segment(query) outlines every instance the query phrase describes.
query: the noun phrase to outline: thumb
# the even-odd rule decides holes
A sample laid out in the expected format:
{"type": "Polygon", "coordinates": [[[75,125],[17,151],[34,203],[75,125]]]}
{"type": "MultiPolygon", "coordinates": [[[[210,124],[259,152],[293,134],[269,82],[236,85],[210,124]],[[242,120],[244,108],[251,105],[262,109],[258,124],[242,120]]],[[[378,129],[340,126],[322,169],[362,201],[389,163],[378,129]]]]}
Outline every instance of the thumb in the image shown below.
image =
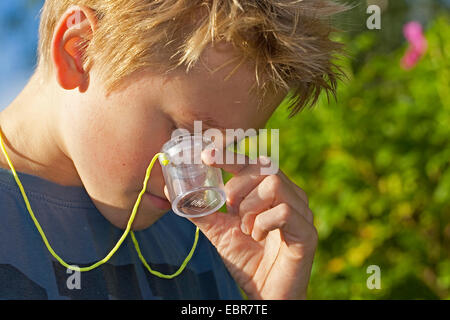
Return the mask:
{"type": "MultiPolygon", "coordinates": [[[[226,213],[218,211],[213,213],[206,216],[194,218],[186,218],[199,228],[202,232],[210,241],[214,245],[218,245],[218,241],[222,238],[221,236],[229,230],[233,226],[238,226],[240,229],[239,215],[230,212],[226,213]]],[[[164,193],[167,199],[171,202],[173,201],[170,198],[167,186],[166,184],[164,187],[164,193]]]]}
{"type": "Polygon", "coordinates": [[[188,218],[192,223],[196,225],[209,240],[214,246],[218,246],[220,241],[224,239],[223,235],[227,233],[232,230],[232,226],[236,224],[235,219],[229,214],[218,211],[214,213],[206,216],[194,218],[188,218]]]}
{"type": "Polygon", "coordinates": [[[230,236],[236,232],[242,233],[240,225],[241,225],[241,220],[239,214],[232,212],[225,212],[217,211],[213,213],[205,216],[193,218],[188,218],[192,223],[196,225],[209,240],[215,246],[219,245],[219,241],[223,241],[227,238],[230,239],[232,238],[223,236],[227,234],[230,236]]]}

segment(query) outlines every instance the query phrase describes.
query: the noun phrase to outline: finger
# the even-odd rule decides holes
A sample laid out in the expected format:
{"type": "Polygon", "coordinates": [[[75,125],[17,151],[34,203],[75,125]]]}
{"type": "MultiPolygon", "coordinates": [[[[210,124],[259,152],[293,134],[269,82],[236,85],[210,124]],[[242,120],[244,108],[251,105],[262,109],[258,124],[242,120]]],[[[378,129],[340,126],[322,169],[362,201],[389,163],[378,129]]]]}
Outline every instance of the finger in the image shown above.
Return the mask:
{"type": "Polygon", "coordinates": [[[221,168],[235,175],[229,180],[225,186],[225,192],[227,196],[227,211],[237,213],[239,204],[248,194],[252,190],[263,180],[266,175],[261,174],[261,169],[264,165],[264,159],[262,158],[251,160],[246,155],[237,154],[225,150],[225,154],[219,150],[212,152],[204,151],[202,154],[205,164],[221,168]],[[239,161],[238,157],[242,157],[239,161]]]}
{"type": "Polygon", "coordinates": [[[242,231],[247,234],[251,233],[254,220],[258,214],[282,203],[288,204],[305,217],[310,222],[312,222],[312,217],[306,204],[289,185],[287,185],[277,174],[268,176],[254,189],[243,199],[239,206],[238,214],[241,218],[242,224],[242,231]]]}
{"type": "MultiPolygon", "coordinates": [[[[223,149],[207,149],[202,152],[202,158],[205,164],[221,168],[235,175],[225,186],[225,190],[227,195],[227,211],[232,212],[236,212],[241,202],[257,184],[262,181],[267,174],[262,174],[262,168],[271,166],[270,158],[262,156],[255,159],[251,159],[245,155],[239,154],[223,149]]],[[[290,186],[297,196],[301,198],[305,202],[307,207],[309,204],[309,200],[305,191],[292,182],[281,170],[277,170],[276,174],[280,176],[285,183],[290,186]]],[[[312,223],[312,214],[308,207],[306,214],[307,219],[312,223]]]]}
{"type": "Polygon", "coordinates": [[[220,168],[234,175],[238,174],[245,168],[250,165],[254,166],[261,172],[263,172],[262,168],[269,167],[271,166],[270,158],[261,156],[254,159],[250,159],[249,157],[244,154],[235,153],[225,149],[207,148],[202,151],[201,157],[203,162],[208,165],[215,167],[220,168]]]}
{"type": "MultiPolygon", "coordinates": [[[[249,165],[243,169],[236,175],[229,180],[225,186],[225,190],[227,197],[227,206],[229,207],[231,212],[237,213],[240,204],[249,194],[255,188],[264,180],[267,175],[261,175],[259,171],[259,167],[254,165],[249,165]]],[[[279,169],[278,175],[286,185],[299,197],[305,202],[308,207],[309,201],[306,192],[295,184],[279,169]]]]}
{"type": "MultiPolygon", "coordinates": [[[[221,168],[230,173],[236,175],[242,171],[246,171],[250,174],[254,174],[258,171],[260,175],[268,175],[264,174],[262,168],[270,167],[271,160],[270,157],[261,156],[255,159],[251,159],[245,155],[235,153],[223,148],[212,149],[212,144],[211,147],[205,149],[202,153],[202,160],[208,165],[221,168]],[[251,168],[250,170],[246,170],[247,168],[251,168]]],[[[283,178],[285,182],[292,185],[298,195],[304,200],[307,205],[309,205],[309,201],[305,192],[291,181],[280,169],[276,172],[283,178]]]]}
{"type": "MultiPolygon", "coordinates": [[[[213,214],[201,217],[191,218],[187,219],[196,225],[215,247],[220,246],[224,242],[223,239],[232,239],[236,234],[241,233],[239,227],[239,217],[218,211],[213,214]]],[[[225,240],[227,247],[229,244],[229,242],[225,240]]]]}
{"type": "Polygon", "coordinates": [[[284,231],[288,225],[297,225],[299,221],[291,221],[294,219],[298,220],[298,216],[292,215],[292,209],[286,203],[282,203],[258,215],[255,220],[253,229],[251,234],[252,238],[256,241],[260,241],[264,239],[268,234],[270,232],[277,229],[281,229],[284,231]]]}
{"type": "Polygon", "coordinates": [[[227,198],[227,205],[233,213],[237,213],[239,210],[239,206],[243,199],[265,179],[266,175],[261,175],[257,166],[249,165],[243,169],[237,174],[230,179],[225,185],[225,191],[227,198]]]}
{"type": "Polygon", "coordinates": [[[288,245],[292,245],[301,243],[306,240],[315,235],[316,232],[314,227],[305,220],[303,216],[295,212],[295,211],[292,207],[285,203],[282,203],[260,214],[256,217],[252,233],[250,234],[255,241],[260,241],[266,238],[269,232],[278,229],[283,230],[283,238],[288,245]]]}
{"type": "Polygon", "coordinates": [[[283,171],[279,170],[278,174],[287,184],[291,185],[293,189],[299,197],[301,197],[304,202],[305,202],[308,207],[309,205],[309,200],[307,195],[305,191],[293,182],[293,181],[289,179],[283,171]]]}
{"type": "Polygon", "coordinates": [[[305,217],[309,223],[313,224],[313,214],[311,210],[309,208],[309,199],[306,192],[287,177],[285,173],[281,170],[280,169],[276,175],[280,176],[285,183],[290,186],[290,187],[297,195],[299,197],[303,200],[306,205],[307,208],[305,217]]]}

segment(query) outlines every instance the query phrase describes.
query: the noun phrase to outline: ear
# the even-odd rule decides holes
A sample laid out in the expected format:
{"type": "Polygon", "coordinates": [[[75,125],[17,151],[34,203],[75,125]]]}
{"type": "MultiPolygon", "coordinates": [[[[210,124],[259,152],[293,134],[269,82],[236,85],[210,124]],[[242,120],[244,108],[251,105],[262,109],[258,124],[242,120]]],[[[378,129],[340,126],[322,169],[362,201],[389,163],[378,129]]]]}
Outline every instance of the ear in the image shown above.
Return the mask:
{"type": "Polygon", "coordinates": [[[85,92],[89,84],[89,74],[83,67],[83,55],[86,45],[82,46],[83,44],[88,42],[92,37],[92,33],[96,30],[97,19],[93,10],[84,6],[72,6],[62,16],[56,26],[52,41],[52,60],[56,73],[57,81],[61,87],[67,90],[71,90],[78,87],[80,92],[85,92]]]}

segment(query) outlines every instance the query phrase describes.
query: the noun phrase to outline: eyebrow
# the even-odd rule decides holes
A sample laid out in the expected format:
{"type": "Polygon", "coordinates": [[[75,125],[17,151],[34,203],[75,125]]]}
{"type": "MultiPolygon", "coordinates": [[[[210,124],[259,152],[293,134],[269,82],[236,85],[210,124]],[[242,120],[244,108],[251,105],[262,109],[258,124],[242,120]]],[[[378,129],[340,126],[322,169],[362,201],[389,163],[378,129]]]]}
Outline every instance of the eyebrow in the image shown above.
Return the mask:
{"type": "Polygon", "coordinates": [[[227,129],[226,128],[218,124],[216,120],[209,116],[205,116],[204,114],[194,112],[194,113],[191,114],[191,117],[195,120],[189,121],[183,121],[179,123],[179,125],[183,125],[186,129],[189,129],[194,130],[194,121],[201,121],[202,123],[202,129],[206,129],[215,128],[225,131],[227,129]]]}

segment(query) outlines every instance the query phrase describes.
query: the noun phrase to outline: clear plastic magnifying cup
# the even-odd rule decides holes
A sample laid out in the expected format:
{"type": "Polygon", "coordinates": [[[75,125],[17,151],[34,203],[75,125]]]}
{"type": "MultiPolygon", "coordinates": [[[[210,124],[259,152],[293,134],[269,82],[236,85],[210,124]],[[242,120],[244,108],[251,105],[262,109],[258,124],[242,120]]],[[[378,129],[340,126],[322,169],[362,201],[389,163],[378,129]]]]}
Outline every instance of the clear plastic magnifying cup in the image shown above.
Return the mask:
{"type": "Polygon", "coordinates": [[[161,151],[164,155],[159,157],[165,181],[172,204],[172,210],[177,214],[183,217],[190,218],[201,217],[214,213],[225,204],[226,198],[221,170],[204,164],[201,159],[201,152],[207,148],[210,149],[214,148],[214,143],[209,138],[199,135],[188,134],[177,136],[164,144],[161,151]],[[162,164],[165,159],[169,161],[167,165],[162,164]]]}

